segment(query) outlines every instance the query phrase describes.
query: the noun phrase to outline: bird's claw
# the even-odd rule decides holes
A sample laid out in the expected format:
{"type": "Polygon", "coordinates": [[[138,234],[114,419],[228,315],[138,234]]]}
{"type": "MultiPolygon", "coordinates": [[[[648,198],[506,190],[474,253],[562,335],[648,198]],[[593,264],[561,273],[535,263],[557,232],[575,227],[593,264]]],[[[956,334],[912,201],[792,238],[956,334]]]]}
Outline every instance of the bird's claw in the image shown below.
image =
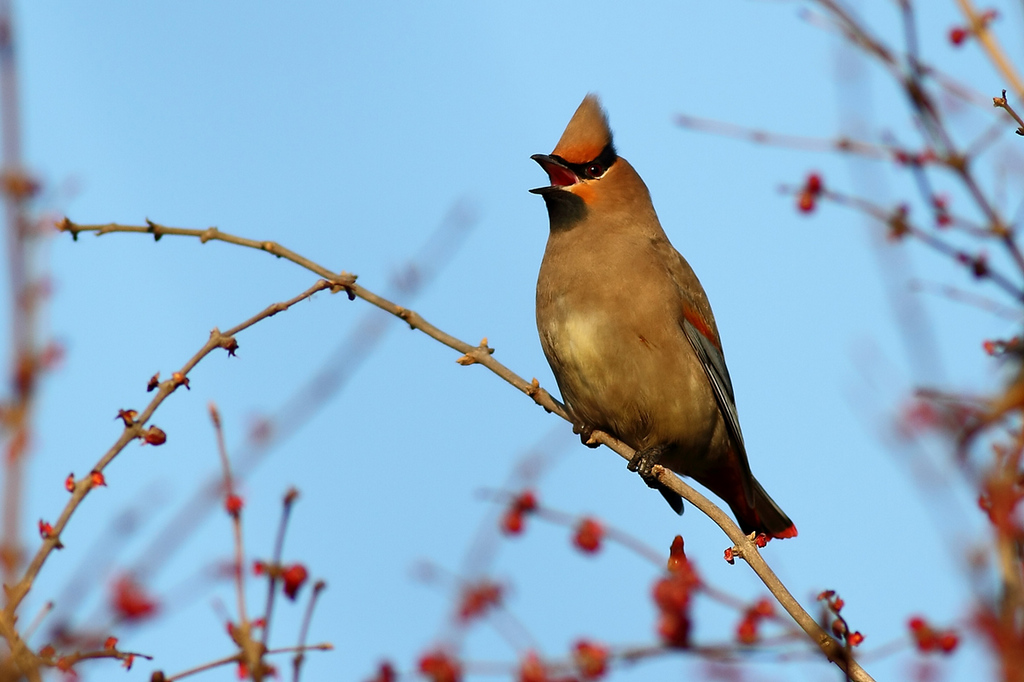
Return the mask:
{"type": "Polygon", "coordinates": [[[660,446],[654,446],[636,451],[627,466],[628,470],[638,473],[649,487],[659,487],[658,480],[654,470],[656,466],[660,465],[660,459],[665,449],[660,446]]]}
{"type": "Polygon", "coordinates": [[[591,448],[596,448],[601,444],[592,440],[593,433],[595,429],[584,425],[574,424],[573,427],[573,431],[580,436],[581,443],[591,448]]]}

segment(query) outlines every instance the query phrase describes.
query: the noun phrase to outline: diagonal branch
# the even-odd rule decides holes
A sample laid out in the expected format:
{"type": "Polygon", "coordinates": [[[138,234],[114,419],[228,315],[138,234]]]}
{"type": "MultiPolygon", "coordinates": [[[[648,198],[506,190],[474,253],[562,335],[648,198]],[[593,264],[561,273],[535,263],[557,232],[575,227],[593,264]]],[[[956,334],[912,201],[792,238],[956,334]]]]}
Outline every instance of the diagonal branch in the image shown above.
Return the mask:
{"type": "MultiPolygon", "coordinates": [[[[569,422],[573,421],[564,406],[541,387],[535,378],[529,383],[493,358],[493,350],[487,346],[486,339],[477,346],[473,346],[435,327],[416,312],[403,307],[355,283],[357,277],[347,274],[337,275],[328,269],[274,242],[253,240],[221,232],[215,228],[205,230],[166,227],[147,220],[147,226],[128,226],[111,223],[100,225],[78,225],[65,218],[56,226],[60,231],[71,233],[76,240],[80,233],[91,232],[101,235],[113,233],[131,233],[152,234],[156,240],[166,235],[198,237],[203,243],[214,240],[260,250],[291,261],[331,281],[336,287],[345,289],[350,298],[358,297],[405,321],[412,328],[463,354],[457,361],[462,365],[481,364],[531,398],[539,405],[569,422]]],[[[849,679],[859,682],[873,682],[872,677],[858,665],[840,643],[826,632],[792,595],[767,564],[752,539],[746,536],[724,511],[667,469],[657,467],[656,471],[660,482],[686,499],[718,525],[735,545],[734,555],[743,558],[780,603],[831,662],[837,665],[849,679]]],[[[604,444],[628,461],[634,456],[634,449],[605,432],[595,431],[591,435],[591,442],[604,444]]]]}
{"type": "Polygon", "coordinates": [[[956,0],[970,27],[995,68],[1010,85],[1019,100],[1024,100],[1024,82],[1003,50],[998,41],[988,27],[988,23],[977,10],[971,0],[956,0]]]}
{"type": "MultiPolygon", "coordinates": [[[[93,473],[101,473],[112,460],[133,440],[144,438],[147,431],[143,427],[157,409],[179,386],[187,384],[188,374],[200,361],[217,348],[223,348],[231,352],[236,348],[235,335],[262,320],[281,312],[323,290],[336,288],[343,285],[325,280],[320,280],[307,290],[287,301],[270,305],[259,313],[225,332],[214,329],[206,343],[170,379],[157,383],[155,395],[145,409],[139,414],[122,411],[125,427],[120,437],[99,460],[93,469],[93,473]]],[[[29,591],[44,563],[52,551],[61,547],[60,535],[75,511],[95,485],[93,478],[90,474],[75,482],[70,499],[66,504],[57,521],[47,533],[41,545],[19,581],[12,585],[5,585],[7,602],[0,616],[0,623],[15,623],[17,609],[29,591]]]]}

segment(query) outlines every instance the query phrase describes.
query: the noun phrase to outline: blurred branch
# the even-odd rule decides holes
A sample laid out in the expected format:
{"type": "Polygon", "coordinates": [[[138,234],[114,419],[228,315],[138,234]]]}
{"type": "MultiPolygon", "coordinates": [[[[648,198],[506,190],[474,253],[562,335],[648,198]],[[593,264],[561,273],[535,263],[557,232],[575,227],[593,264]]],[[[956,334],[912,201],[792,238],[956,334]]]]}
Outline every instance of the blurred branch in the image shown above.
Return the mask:
{"type": "Polygon", "coordinates": [[[29,214],[29,202],[39,187],[24,169],[21,151],[20,105],[11,0],[1,0],[0,5],[0,143],[2,147],[2,166],[0,170],[0,186],[4,207],[7,263],[11,321],[11,354],[8,384],[13,390],[0,409],[0,434],[5,435],[3,505],[0,535],[0,573],[5,584],[14,581],[23,561],[21,541],[21,513],[25,463],[29,449],[33,400],[40,367],[36,336],[38,294],[33,291],[33,244],[36,238],[29,214]]]}
{"type": "Polygon", "coordinates": [[[977,37],[984,50],[992,63],[999,72],[1010,84],[1018,100],[1024,100],[1024,83],[1011,62],[1006,56],[996,38],[988,28],[989,21],[982,16],[975,8],[971,0],[956,0],[959,6],[973,32],[977,37]]]}

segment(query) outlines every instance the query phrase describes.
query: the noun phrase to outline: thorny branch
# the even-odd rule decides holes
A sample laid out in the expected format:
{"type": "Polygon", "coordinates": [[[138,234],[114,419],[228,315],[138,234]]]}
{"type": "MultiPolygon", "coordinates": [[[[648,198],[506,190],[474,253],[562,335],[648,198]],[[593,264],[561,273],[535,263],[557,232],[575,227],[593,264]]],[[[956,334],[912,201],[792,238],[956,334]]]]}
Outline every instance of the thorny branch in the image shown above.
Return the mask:
{"type": "Polygon", "coordinates": [[[141,414],[131,410],[122,410],[120,416],[125,425],[121,435],[96,464],[89,474],[74,482],[70,497],[56,522],[48,530],[41,545],[21,577],[16,583],[5,585],[6,603],[0,615],[0,633],[7,642],[15,659],[29,679],[39,679],[35,666],[30,664],[36,657],[26,646],[14,626],[19,606],[30,590],[39,572],[52,551],[61,547],[60,536],[75,511],[96,484],[96,473],[101,474],[114,458],[134,439],[158,445],[163,442],[163,432],[154,426],[144,427],[158,407],[179,387],[188,383],[188,375],[199,362],[215,349],[222,348],[233,354],[237,348],[236,335],[260,321],[281,312],[323,290],[338,290],[344,286],[339,282],[320,280],[304,292],[284,302],[272,304],[252,317],[224,332],[215,328],[206,343],[184,365],[167,380],[153,384],[156,393],[141,414]]]}
{"type": "MultiPolygon", "coordinates": [[[[215,240],[261,250],[297,264],[327,279],[346,291],[350,298],[360,298],[405,321],[412,328],[463,354],[458,360],[463,365],[480,364],[533,399],[538,405],[572,423],[571,418],[563,405],[540,386],[535,378],[529,383],[493,358],[493,351],[484,341],[475,347],[433,326],[417,313],[388,300],[357,284],[355,276],[344,274],[339,277],[326,268],[274,242],[253,240],[221,232],[214,227],[205,230],[170,227],[147,221],[147,226],[133,226],[110,223],[101,225],[78,225],[66,218],[56,225],[60,231],[70,233],[76,239],[80,233],[91,232],[99,236],[112,233],[152,234],[155,240],[167,235],[195,237],[204,242],[215,240]]],[[[780,603],[824,654],[852,680],[867,682],[872,679],[847,653],[842,645],[826,632],[792,595],[762,558],[756,544],[742,532],[726,513],[671,472],[663,468],[656,474],[662,484],[681,495],[713,520],[726,534],[735,545],[735,555],[744,559],[780,603]]],[[[628,461],[634,454],[633,448],[605,433],[595,430],[591,435],[591,442],[605,445],[628,461]]]]}

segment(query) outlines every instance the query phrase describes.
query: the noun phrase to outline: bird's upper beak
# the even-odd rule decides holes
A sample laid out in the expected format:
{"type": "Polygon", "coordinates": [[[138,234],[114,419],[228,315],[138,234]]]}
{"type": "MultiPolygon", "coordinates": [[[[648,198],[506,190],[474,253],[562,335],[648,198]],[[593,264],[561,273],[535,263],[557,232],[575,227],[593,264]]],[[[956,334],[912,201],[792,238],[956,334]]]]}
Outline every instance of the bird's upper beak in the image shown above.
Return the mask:
{"type": "Polygon", "coordinates": [[[535,154],[530,157],[539,164],[549,176],[550,185],[546,187],[531,189],[530,192],[539,194],[559,188],[566,187],[576,184],[580,179],[574,171],[569,168],[558,158],[543,154],[535,154]]]}

